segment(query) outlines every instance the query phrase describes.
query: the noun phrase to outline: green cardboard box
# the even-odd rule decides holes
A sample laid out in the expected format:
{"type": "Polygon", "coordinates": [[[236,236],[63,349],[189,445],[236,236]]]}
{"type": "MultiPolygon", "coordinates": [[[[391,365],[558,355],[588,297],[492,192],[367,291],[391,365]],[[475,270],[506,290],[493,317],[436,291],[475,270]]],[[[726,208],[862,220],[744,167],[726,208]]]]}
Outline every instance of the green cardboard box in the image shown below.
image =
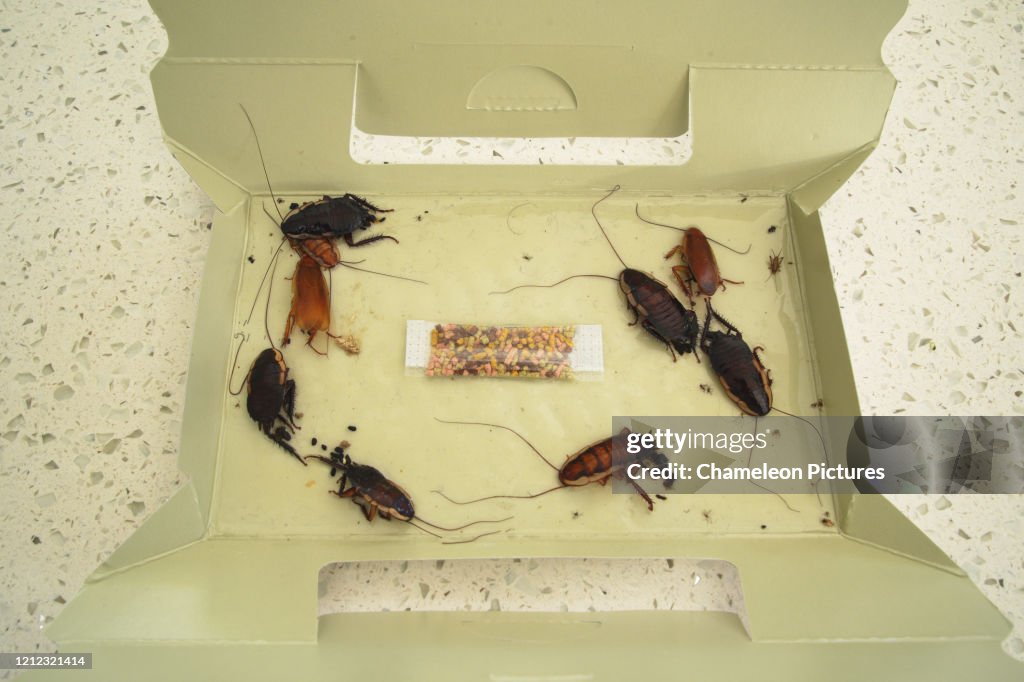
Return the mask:
{"type": "MultiPolygon", "coordinates": [[[[818,210],[876,146],[895,83],[880,57],[880,44],[906,7],[904,1],[736,0],[637,3],[410,1],[150,0],[170,34],[170,48],[151,76],[170,150],[218,206],[192,350],[180,461],[190,481],[102,566],[47,632],[63,651],[92,651],[95,668],[75,679],[396,679],[495,680],[680,678],[707,679],[1020,679],[1021,668],[999,650],[1009,625],[951,561],[881,496],[854,496],[841,489],[786,496],[787,507],[774,495],[704,495],[699,505],[714,510],[714,525],[685,512],[689,500],[674,496],[651,513],[634,499],[594,486],[540,498],[455,508],[430,490],[466,497],[550,487],[552,475],[507,432],[440,424],[436,418],[499,422],[517,429],[555,460],[605,435],[616,414],[736,414],[735,404],[697,389],[714,377],[690,356],[673,365],[663,349],[629,322],[616,285],[586,280],[498,297],[487,292],[584,273],[616,275],[621,268],[597,230],[590,206],[616,183],[624,188],[600,206],[599,217],[627,263],[670,281],[663,255],[679,236],[637,221],[636,204],[654,220],[700,226],[723,242],[753,245],[746,257],[717,250],[723,276],[744,282],[716,295],[715,306],[759,346],[774,376],[775,405],[799,413],[820,398],[828,415],[860,413],[818,210]],[[291,253],[282,254],[264,315],[262,302],[246,323],[264,270],[282,241],[255,140],[239,104],[252,115],[275,194],[288,202],[353,192],[392,210],[381,230],[400,239],[342,255],[374,270],[429,281],[427,286],[338,269],[332,274],[334,325],[360,337],[362,353],[319,356],[295,342],[285,352],[304,426],[293,442],[350,440],[353,458],[374,465],[408,490],[423,518],[445,525],[514,514],[496,535],[448,546],[400,522],[368,521],[347,501],[334,497],[322,466],[301,467],[259,432],[229,388],[238,331],[246,334],[233,386],[272,334],[276,344],[289,309],[291,253]],[[702,557],[729,560],[739,569],[750,631],[733,614],[676,612],[556,613],[346,613],[317,618],[317,573],[338,561],[494,557],[702,557]],[[526,324],[602,323],[606,372],[594,382],[453,381],[406,375],[401,360],[407,319],[526,324]],[[363,164],[349,153],[352,126],[370,134],[430,137],[679,138],[693,145],[686,163],[650,166],[363,164]],[[770,280],[764,259],[772,250],[786,254],[787,266],[770,280]]],[[[60,673],[36,671],[25,679],[57,679],[60,673]]]]}

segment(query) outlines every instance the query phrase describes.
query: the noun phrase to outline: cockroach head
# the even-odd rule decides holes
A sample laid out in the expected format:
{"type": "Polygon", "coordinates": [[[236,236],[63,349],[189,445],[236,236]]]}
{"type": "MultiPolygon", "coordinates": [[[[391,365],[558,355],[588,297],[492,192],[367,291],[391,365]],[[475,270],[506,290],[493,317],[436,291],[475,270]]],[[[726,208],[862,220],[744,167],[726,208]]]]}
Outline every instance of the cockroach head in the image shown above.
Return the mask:
{"type": "Polygon", "coordinates": [[[342,468],[351,466],[352,462],[350,456],[344,451],[343,447],[339,445],[333,449],[330,455],[331,460],[336,463],[336,465],[342,468]]]}

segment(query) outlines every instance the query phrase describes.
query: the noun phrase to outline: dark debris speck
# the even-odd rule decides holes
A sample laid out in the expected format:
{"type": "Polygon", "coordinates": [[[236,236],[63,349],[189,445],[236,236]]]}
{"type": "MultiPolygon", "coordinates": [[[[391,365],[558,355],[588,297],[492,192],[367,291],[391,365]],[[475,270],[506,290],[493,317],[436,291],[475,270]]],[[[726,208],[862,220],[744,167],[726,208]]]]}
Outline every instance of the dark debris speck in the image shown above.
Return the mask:
{"type": "Polygon", "coordinates": [[[248,258],[248,261],[251,263],[255,263],[255,259],[251,254],[248,258]]]}
{"type": "Polygon", "coordinates": [[[36,545],[41,544],[41,539],[37,536],[32,534],[31,539],[32,543],[36,545]]]}
{"type": "Polygon", "coordinates": [[[350,425],[347,427],[350,432],[355,432],[357,431],[357,427],[353,425],[350,425]]]}

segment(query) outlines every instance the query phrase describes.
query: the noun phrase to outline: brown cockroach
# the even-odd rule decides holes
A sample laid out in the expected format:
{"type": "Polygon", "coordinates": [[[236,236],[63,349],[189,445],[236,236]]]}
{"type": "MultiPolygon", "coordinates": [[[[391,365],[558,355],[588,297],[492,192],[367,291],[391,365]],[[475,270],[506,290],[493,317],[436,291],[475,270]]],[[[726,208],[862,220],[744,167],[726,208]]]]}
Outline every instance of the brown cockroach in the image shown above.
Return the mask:
{"type": "Polygon", "coordinates": [[[742,252],[710,239],[697,227],[682,228],[653,221],[640,216],[638,203],[635,208],[636,216],[645,223],[684,232],[682,241],[665,254],[664,258],[668,259],[679,253],[682,263],[672,268],[675,278],[686,294],[692,306],[695,300],[689,283],[695,283],[699,293],[707,298],[713,296],[719,288],[725,289],[725,283],[742,284],[744,282],[722,279],[714,253],[708,241],[713,241],[723,247],[742,255],[748,253],[750,248],[742,252]]]}
{"type": "Polygon", "coordinates": [[[639,323],[646,332],[666,345],[674,361],[676,361],[676,351],[680,354],[695,352],[699,327],[699,323],[696,314],[684,306],[671,292],[666,285],[648,274],[628,267],[609,238],[596,214],[596,206],[620,189],[617,184],[610,192],[593,204],[591,211],[595,221],[614,254],[624,268],[618,278],[596,274],[573,275],[551,285],[522,285],[500,292],[490,292],[496,294],[505,294],[521,288],[550,288],[575,278],[594,277],[618,281],[621,290],[625,296],[628,310],[634,314],[634,321],[628,324],[633,326],[639,323]]]}
{"type": "Polygon", "coordinates": [[[282,345],[289,345],[293,325],[309,335],[306,345],[319,354],[327,355],[312,345],[318,332],[322,332],[332,338],[338,338],[330,330],[331,313],[330,308],[330,295],[326,279],[319,265],[311,256],[303,255],[296,267],[292,280],[292,302],[285,329],[282,345]]]}
{"type": "MultiPolygon", "coordinates": [[[[427,282],[358,267],[354,264],[362,261],[349,262],[338,260],[331,261],[332,255],[337,258],[337,252],[328,240],[305,240],[297,249],[294,241],[289,240],[300,256],[292,277],[292,300],[281,345],[289,345],[292,328],[296,326],[309,335],[306,345],[320,355],[327,355],[312,345],[318,332],[322,332],[332,339],[341,340],[342,346],[346,345],[343,337],[334,334],[330,331],[331,313],[331,298],[330,287],[323,273],[325,268],[329,273],[335,264],[362,272],[423,284],[427,282]]],[[[254,298],[253,308],[250,312],[250,319],[256,303],[254,298]]],[[[276,252],[271,262],[278,257],[276,252]]]]}
{"type": "MultiPolygon", "coordinates": [[[[296,326],[309,335],[306,345],[321,355],[327,355],[312,345],[317,333],[321,332],[345,345],[344,338],[330,332],[331,304],[330,287],[322,272],[325,268],[330,274],[330,265],[324,265],[323,256],[319,261],[315,252],[310,254],[304,245],[308,243],[313,250],[324,248],[320,254],[329,258],[333,246],[325,240],[308,240],[296,248],[295,242],[290,242],[301,257],[292,276],[292,300],[281,345],[289,345],[292,328],[296,326]]],[[[354,263],[337,260],[334,264],[376,275],[424,284],[423,281],[356,267],[354,263]]],[[[259,295],[259,289],[251,310],[246,322],[251,318],[259,295]]],[[[272,266],[276,263],[277,253],[271,259],[272,266]]]]}
{"type": "Polygon", "coordinates": [[[772,250],[768,259],[767,265],[768,263],[769,274],[765,281],[780,272],[783,262],[783,255],[781,252],[777,253],[773,250],[772,250]]]}
{"type": "MultiPolygon", "coordinates": [[[[396,520],[403,521],[430,535],[440,538],[441,536],[416,524],[413,520],[435,529],[447,532],[454,532],[483,523],[499,523],[510,520],[512,516],[497,520],[480,520],[452,528],[436,525],[416,515],[412,501],[408,493],[374,467],[353,462],[342,446],[338,446],[331,453],[330,458],[319,455],[309,455],[304,459],[316,459],[329,465],[333,472],[339,470],[342,474],[338,491],[330,491],[342,499],[350,499],[361,508],[367,521],[372,522],[377,515],[386,520],[396,520]]],[[[486,533],[471,539],[471,541],[493,533],[486,533]]]]}
{"type": "MultiPolygon", "coordinates": [[[[632,463],[653,464],[658,467],[668,466],[668,459],[658,451],[646,449],[635,455],[626,455],[627,439],[631,432],[628,428],[621,429],[620,434],[591,443],[568,457],[561,467],[555,466],[523,436],[510,427],[489,423],[441,420],[436,418],[440,423],[485,426],[509,431],[518,437],[558,474],[559,485],[539,493],[527,495],[493,495],[466,501],[456,501],[439,491],[434,491],[455,504],[470,504],[491,499],[531,499],[566,487],[580,487],[594,483],[605,486],[613,476],[628,481],[647,504],[649,510],[653,512],[653,502],[648,494],[631,478],[625,476],[624,471],[627,465],[632,463]]],[[[664,480],[665,488],[671,487],[672,480],[664,480]]]]}

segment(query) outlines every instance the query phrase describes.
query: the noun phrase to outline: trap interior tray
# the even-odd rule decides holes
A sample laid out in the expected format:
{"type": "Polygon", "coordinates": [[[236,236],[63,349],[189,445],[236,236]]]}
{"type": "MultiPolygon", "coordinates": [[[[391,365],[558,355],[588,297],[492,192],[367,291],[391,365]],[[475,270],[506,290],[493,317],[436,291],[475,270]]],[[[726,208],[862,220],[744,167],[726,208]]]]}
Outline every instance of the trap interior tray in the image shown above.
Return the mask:
{"type": "MultiPolygon", "coordinates": [[[[330,353],[325,358],[305,347],[302,333],[283,352],[296,386],[302,429],[291,442],[302,452],[314,452],[312,436],[329,445],[348,439],[353,460],[375,466],[407,490],[424,519],[452,527],[473,518],[515,516],[501,534],[474,548],[474,556],[515,556],[524,552],[524,541],[578,538],[605,544],[714,533],[760,533],[765,523],[775,532],[820,534],[822,513],[835,514],[830,495],[797,495],[788,503],[800,509],[794,514],[779,500],[748,494],[710,499],[676,495],[651,514],[642,502],[597,486],[548,495],[532,501],[509,500],[459,507],[430,492],[438,488],[455,498],[536,492],[558,484],[553,472],[513,435],[496,429],[441,424],[434,419],[497,422],[518,430],[555,462],[610,434],[611,416],[660,414],[737,415],[708,368],[690,353],[674,363],[664,345],[633,325],[617,282],[581,278],[552,289],[523,289],[503,296],[489,293],[527,282],[548,283],[585,271],[616,276],[621,267],[599,232],[590,207],[602,194],[559,196],[389,195],[370,199],[394,209],[380,229],[402,243],[381,242],[344,253],[363,267],[427,281],[425,286],[336,267],[332,273],[334,332],[359,338],[361,354],[349,357],[320,334],[314,345],[330,353]],[[404,370],[405,323],[410,318],[535,325],[586,322],[603,326],[606,373],[597,380],[549,381],[411,376],[404,370]],[[716,507],[715,525],[709,525],[698,509],[716,507]]],[[[678,240],[678,233],[644,224],[633,214],[638,200],[646,212],[668,222],[702,225],[707,232],[752,248],[744,257],[718,249],[721,268],[729,277],[750,282],[716,295],[718,310],[760,345],[775,377],[775,402],[781,406],[807,407],[817,399],[818,375],[795,258],[771,279],[765,266],[770,249],[794,254],[786,239],[786,215],[785,199],[682,199],[621,191],[599,207],[599,216],[626,262],[647,271],[671,276],[663,256],[678,240]]],[[[325,493],[329,479],[321,465],[305,469],[266,440],[246,414],[244,399],[224,394],[211,532],[221,536],[307,538],[372,547],[384,537],[403,541],[418,554],[434,552],[438,541],[404,524],[366,521],[355,507],[325,493]]],[[[249,234],[235,261],[244,264],[234,312],[235,331],[249,334],[236,366],[236,382],[266,344],[262,297],[249,324],[245,324],[269,261],[281,243],[280,231],[261,209],[262,197],[227,230],[249,234]]],[[[288,278],[298,257],[284,253],[274,278],[267,324],[279,344],[293,296],[288,278]]],[[[804,444],[800,456],[821,462],[821,445],[804,444]]]]}
{"type": "MultiPolygon", "coordinates": [[[[716,308],[758,346],[775,379],[774,404],[800,414],[820,399],[832,414],[857,414],[856,394],[817,208],[862,162],[877,141],[894,83],[878,56],[881,40],[903,10],[903,2],[705,2],[608,5],[598,16],[580,3],[353,2],[159,2],[152,2],[171,35],[170,51],[152,73],[160,114],[173,153],[219,206],[205,274],[191,362],[180,461],[190,481],[106,562],[48,631],[64,651],[96,652],[95,679],[132,679],[142,659],[151,679],[199,679],[227,665],[250,679],[368,677],[469,679],[579,675],[581,679],[683,668],[708,679],[739,679],[801,661],[791,680],[841,671],[851,678],[898,668],[900,679],[932,679],[937,672],[1008,680],[1020,670],[998,649],[1008,625],[954,565],[883,498],[819,489],[820,494],[671,497],[650,513],[636,498],[593,486],[527,501],[505,500],[458,508],[430,491],[438,488],[455,497],[538,491],[554,484],[552,472],[506,431],[440,424],[436,418],[497,422],[519,430],[555,462],[608,434],[612,415],[735,415],[707,366],[686,355],[674,364],[663,346],[633,326],[616,283],[586,279],[498,296],[487,292],[584,273],[616,276],[621,268],[594,224],[590,206],[616,183],[624,187],[597,210],[625,262],[670,282],[666,253],[679,235],[637,221],[634,204],[654,220],[700,227],[719,240],[752,250],[745,256],[715,248],[723,277],[746,281],[714,296],[716,308]],[[366,520],[350,502],[333,497],[324,467],[302,467],[260,433],[228,386],[239,331],[247,334],[234,384],[265,344],[262,298],[246,323],[260,280],[280,240],[254,139],[238,104],[253,115],[275,191],[287,202],[352,191],[392,210],[380,231],[400,239],[342,253],[369,269],[428,281],[426,286],[339,268],[332,271],[333,332],[357,336],[363,351],[352,357],[333,346],[324,358],[303,347],[300,334],[285,352],[303,428],[291,441],[302,452],[347,438],[353,459],[377,467],[409,492],[421,517],[442,525],[513,515],[499,534],[448,546],[404,523],[366,520]],[[696,613],[394,613],[317,615],[317,571],[336,560],[507,557],[708,557],[734,562],[741,577],[750,631],[733,615],[696,613]],[[407,375],[403,351],[406,319],[528,324],[599,323],[604,330],[605,374],[597,381],[446,380],[407,375]],[[369,133],[447,136],[692,136],[693,156],[683,166],[633,167],[362,165],[349,153],[352,123],[369,133]],[[438,649],[458,655],[459,665],[441,670],[424,664],[438,649]],[[770,252],[785,254],[781,272],[768,278],[770,252]]],[[[265,325],[278,342],[288,313],[294,254],[285,249],[274,275],[265,325]]],[[[792,454],[799,461],[820,461],[816,439],[792,454]]]]}

